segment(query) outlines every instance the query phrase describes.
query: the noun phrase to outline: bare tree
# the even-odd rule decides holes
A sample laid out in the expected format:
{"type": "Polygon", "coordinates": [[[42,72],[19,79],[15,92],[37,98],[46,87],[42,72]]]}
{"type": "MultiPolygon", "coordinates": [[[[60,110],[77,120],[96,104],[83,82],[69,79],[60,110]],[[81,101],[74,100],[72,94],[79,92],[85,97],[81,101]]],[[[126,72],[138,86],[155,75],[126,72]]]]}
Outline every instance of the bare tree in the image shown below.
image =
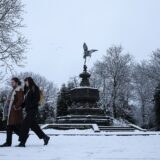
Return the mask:
{"type": "Polygon", "coordinates": [[[95,65],[94,67],[95,72],[94,73],[98,75],[99,83],[98,85],[101,85],[101,87],[99,87],[102,93],[103,103],[107,103],[107,108],[109,107],[113,110],[111,111],[114,117],[117,117],[119,111],[118,111],[120,104],[121,99],[123,94],[123,100],[125,97],[125,101],[128,101],[130,95],[130,89],[131,73],[132,59],[130,55],[128,54],[123,54],[122,51],[123,50],[121,46],[112,46],[114,47],[110,47],[107,51],[107,54],[104,56],[103,57],[102,61],[98,61],[95,65]]]}
{"type": "Polygon", "coordinates": [[[21,33],[20,30],[23,26],[22,23],[23,19],[21,15],[22,15],[24,6],[21,2],[21,0],[0,0],[0,77],[2,78],[7,73],[4,73],[4,71],[7,72],[8,70],[11,71],[13,70],[14,65],[21,66],[22,66],[22,63],[25,57],[24,53],[26,49],[27,40],[25,38],[21,33]]]}
{"type": "MultiPolygon", "coordinates": [[[[160,82],[160,49],[156,49],[156,50],[152,52],[151,57],[149,60],[144,62],[138,66],[138,73],[141,72],[139,76],[141,76],[140,80],[141,87],[139,87],[139,90],[142,91],[141,94],[137,94],[139,95],[139,98],[143,96],[143,102],[141,99],[141,104],[143,104],[142,109],[142,124],[144,124],[144,121],[148,126],[148,123],[154,123],[153,121],[155,118],[155,110],[154,103],[151,103],[151,101],[153,98],[156,87],[159,86],[160,82]]],[[[137,84],[138,86],[138,83],[137,84]]]]}
{"type": "Polygon", "coordinates": [[[146,62],[141,62],[143,63],[137,64],[135,65],[133,73],[133,77],[134,91],[135,91],[134,93],[136,101],[140,110],[141,115],[139,118],[140,124],[145,127],[149,125],[149,123],[153,123],[154,118],[153,109],[153,103],[152,101],[156,84],[154,80],[147,75],[149,74],[148,72],[150,69],[151,68],[147,65],[146,66],[146,62]],[[149,68],[147,68],[148,66],[149,68]],[[152,118],[152,122],[151,120],[152,118]]]}

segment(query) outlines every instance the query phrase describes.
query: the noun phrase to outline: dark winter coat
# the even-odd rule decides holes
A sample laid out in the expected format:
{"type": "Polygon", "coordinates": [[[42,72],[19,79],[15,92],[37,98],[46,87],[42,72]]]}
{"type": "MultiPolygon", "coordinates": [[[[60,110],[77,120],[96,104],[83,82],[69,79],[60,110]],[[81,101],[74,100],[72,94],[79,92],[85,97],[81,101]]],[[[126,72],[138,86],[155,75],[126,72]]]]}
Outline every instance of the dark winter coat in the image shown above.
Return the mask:
{"type": "Polygon", "coordinates": [[[24,107],[27,113],[28,111],[29,113],[29,111],[34,109],[38,110],[38,108],[40,100],[40,91],[38,87],[34,87],[31,89],[27,89],[25,92],[25,96],[24,107]]]}

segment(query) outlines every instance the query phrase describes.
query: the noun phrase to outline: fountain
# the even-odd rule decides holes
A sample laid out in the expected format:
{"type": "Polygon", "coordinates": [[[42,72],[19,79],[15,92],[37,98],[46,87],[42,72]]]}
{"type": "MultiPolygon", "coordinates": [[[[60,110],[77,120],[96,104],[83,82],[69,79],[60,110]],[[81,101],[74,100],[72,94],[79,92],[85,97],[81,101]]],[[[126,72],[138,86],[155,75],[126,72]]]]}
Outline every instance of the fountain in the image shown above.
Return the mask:
{"type": "Polygon", "coordinates": [[[91,55],[92,53],[98,51],[96,50],[88,50],[88,48],[86,44],[84,43],[83,47],[84,49],[84,54],[83,59],[84,57],[84,61],[83,72],[78,76],[81,78],[81,82],[79,87],[74,88],[69,91],[69,94],[71,102],[70,106],[67,106],[68,110],[68,115],[64,116],[57,117],[57,123],[78,123],[82,124],[87,123],[92,123],[100,125],[106,125],[108,126],[112,124],[112,119],[108,116],[105,113],[105,111],[102,106],[99,102],[100,97],[99,96],[99,90],[96,88],[90,86],[90,73],[88,73],[87,69],[86,60],[87,62],[87,57],[91,57],[91,55]]]}
{"type": "Polygon", "coordinates": [[[67,98],[68,96],[70,100],[70,104],[66,105],[67,111],[67,115],[63,116],[60,116],[56,118],[56,123],[52,124],[47,124],[42,128],[47,129],[52,128],[60,130],[75,129],[89,129],[93,128],[94,132],[105,131],[109,132],[114,131],[136,131],[134,130],[147,131],[145,130],[132,124],[126,122],[126,124],[120,125],[118,121],[111,117],[106,115],[105,110],[100,103],[99,90],[96,88],[90,86],[90,73],[88,73],[87,69],[86,60],[87,62],[87,57],[91,57],[91,54],[98,50],[88,50],[88,48],[85,42],[83,46],[84,50],[84,61],[83,72],[78,76],[81,78],[81,82],[79,87],[76,87],[70,90],[69,93],[67,91],[67,98]]]}

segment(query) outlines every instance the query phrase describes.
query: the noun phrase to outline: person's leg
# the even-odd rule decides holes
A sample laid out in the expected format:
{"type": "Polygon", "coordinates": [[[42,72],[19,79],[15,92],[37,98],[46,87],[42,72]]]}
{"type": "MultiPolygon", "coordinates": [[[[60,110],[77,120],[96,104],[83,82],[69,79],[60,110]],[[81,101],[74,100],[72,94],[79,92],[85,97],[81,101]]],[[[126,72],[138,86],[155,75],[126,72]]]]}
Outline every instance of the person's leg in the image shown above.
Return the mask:
{"type": "Polygon", "coordinates": [[[16,135],[19,136],[18,142],[19,140],[20,142],[20,138],[21,128],[21,124],[17,124],[19,125],[14,125],[14,126],[13,130],[16,135]]]}
{"type": "Polygon", "coordinates": [[[20,136],[21,126],[19,123],[18,125],[14,125],[13,128],[14,133],[18,136],[20,136]]]}
{"type": "Polygon", "coordinates": [[[29,136],[30,124],[30,120],[31,122],[29,115],[26,115],[26,116],[22,123],[20,132],[19,141],[22,143],[20,144],[24,144],[24,146],[29,136]]]}
{"type": "Polygon", "coordinates": [[[7,134],[6,143],[11,146],[12,144],[12,138],[13,130],[13,126],[12,125],[8,125],[7,128],[7,134]]]}
{"type": "Polygon", "coordinates": [[[44,145],[47,145],[50,139],[50,137],[49,137],[44,133],[40,127],[37,122],[37,112],[35,112],[35,113],[32,118],[33,118],[33,120],[31,124],[31,130],[35,132],[35,134],[40,138],[38,139],[43,139],[44,141],[44,145]]]}
{"type": "Polygon", "coordinates": [[[49,141],[50,138],[42,131],[36,121],[37,112],[36,110],[32,110],[28,113],[27,113],[26,117],[23,122],[22,124],[22,128],[20,136],[20,141],[21,143],[17,146],[20,147],[24,147],[27,139],[28,137],[29,129],[31,128],[36,134],[39,138],[44,140],[44,145],[47,145],[49,141]]]}
{"type": "Polygon", "coordinates": [[[7,132],[6,137],[6,142],[4,144],[0,145],[0,147],[7,147],[11,146],[12,142],[12,136],[13,130],[13,126],[9,125],[7,125],[7,127],[6,134],[7,132]]]}
{"type": "Polygon", "coordinates": [[[38,139],[43,139],[44,141],[44,145],[48,145],[48,143],[50,139],[50,137],[45,134],[37,123],[38,122],[36,122],[32,124],[31,127],[32,131],[36,132],[34,133],[40,138],[38,139]]]}
{"type": "Polygon", "coordinates": [[[31,126],[31,130],[35,132],[35,134],[40,138],[38,139],[43,139],[46,135],[45,134],[37,123],[38,122],[34,121],[31,126]]]}

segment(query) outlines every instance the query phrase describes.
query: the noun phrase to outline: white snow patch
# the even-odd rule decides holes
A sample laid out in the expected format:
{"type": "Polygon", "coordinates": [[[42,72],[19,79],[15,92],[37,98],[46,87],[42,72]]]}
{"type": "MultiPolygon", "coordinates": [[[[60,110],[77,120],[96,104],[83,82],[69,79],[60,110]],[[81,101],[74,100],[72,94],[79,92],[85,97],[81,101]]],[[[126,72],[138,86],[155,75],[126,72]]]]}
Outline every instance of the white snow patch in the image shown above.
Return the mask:
{"type": "MultiPolygon", "coordinates": [[[[8,148],[0,148],[0,160],[159,160],[160,154],[159,150],[160,146],[160,135],[150,136],[52,136],[50,142],[48,146],[43,146],[43,141],[38,139],[35,135],[31,135],[28,140],[26,148],[18,148],[14,147],[18,143],[16,134],[14,135],[13,142],[13,147],[8,148]]],[[[0,132],[0,143],[3,143],[5,141],[6,135],[0,132]]],[[[75,132],[79,132],[76,129],[75,132]]],[[[84,132],[90,132],[89,130],[84,132]]]]}

